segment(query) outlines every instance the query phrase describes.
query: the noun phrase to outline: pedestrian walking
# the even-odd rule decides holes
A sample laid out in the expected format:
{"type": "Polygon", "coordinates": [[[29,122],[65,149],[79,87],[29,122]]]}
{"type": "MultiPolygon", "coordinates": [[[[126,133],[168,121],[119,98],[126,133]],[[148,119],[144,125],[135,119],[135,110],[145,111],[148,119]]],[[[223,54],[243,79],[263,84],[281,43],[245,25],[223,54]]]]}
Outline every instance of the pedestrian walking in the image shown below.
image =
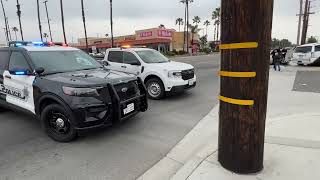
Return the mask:
{"type": "Polygon", "coordinates": [[[272,53],[274,68],[275,71],[281,71],[281,67],[280,66],[282,57],[282,53],[280,49],[281,48],[276,48],[278,49],[275,49],[272,53]]]}

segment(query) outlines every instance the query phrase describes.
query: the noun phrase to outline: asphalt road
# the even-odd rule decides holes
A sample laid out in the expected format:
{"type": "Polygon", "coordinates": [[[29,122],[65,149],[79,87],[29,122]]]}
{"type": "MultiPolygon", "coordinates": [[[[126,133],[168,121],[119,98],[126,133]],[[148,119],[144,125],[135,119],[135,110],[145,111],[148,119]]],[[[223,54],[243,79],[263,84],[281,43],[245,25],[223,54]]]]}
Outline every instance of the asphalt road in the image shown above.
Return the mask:
{"type": "Polygon", "coordinates": [[[219,79],[217,75],[220,63],[218,55],[211,55],[209,56],[187,57],[177,58],[173,60],[189,63],[195,66],[198,79],[198,86],[194,89],[179,95],[169,97],[160,101],[150,101],[150,108],[148,112],[139,114],[133,119],[127,121],[118,127],[111,127],[99,132],[91,134],[85,137],[80,137],[77,141],[65,144],[55,142],[48,138],[41,129],[38,121],[19,113],[11,112],[0,113],[0,179],[10,180],[13,179],[33,180],[70,179],[81,180],[102,179],[119,180],[134,179],[151,167],[166,155],[217,103],[217,97],[219,85],[219,79]]]}

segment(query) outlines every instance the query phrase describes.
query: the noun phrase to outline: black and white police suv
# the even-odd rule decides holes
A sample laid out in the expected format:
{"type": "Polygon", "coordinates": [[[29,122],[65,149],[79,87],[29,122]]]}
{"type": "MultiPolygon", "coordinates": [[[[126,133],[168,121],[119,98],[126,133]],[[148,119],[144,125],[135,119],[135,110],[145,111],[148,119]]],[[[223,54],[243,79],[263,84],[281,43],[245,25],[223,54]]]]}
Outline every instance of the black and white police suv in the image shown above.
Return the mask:
{"type": "Polygon", "coordinates": [[[57,141],[64,142],[72,141],[78,135],[93,129],[107,126],[118,123],[135,115],[140,112],[146,111],[148,107],[146,94],[146,90],[141,80],[135,76],[130,74],[109,70],[96,61],[91,57],[79,49],[68,47],[46,46],[40,42],[28,43],[30,42],[15,42],[6,47],[0,48],[0,111],[7,109],[21,110],[35,115],[41,122],[46,133],[53,139],[57,141]]]}

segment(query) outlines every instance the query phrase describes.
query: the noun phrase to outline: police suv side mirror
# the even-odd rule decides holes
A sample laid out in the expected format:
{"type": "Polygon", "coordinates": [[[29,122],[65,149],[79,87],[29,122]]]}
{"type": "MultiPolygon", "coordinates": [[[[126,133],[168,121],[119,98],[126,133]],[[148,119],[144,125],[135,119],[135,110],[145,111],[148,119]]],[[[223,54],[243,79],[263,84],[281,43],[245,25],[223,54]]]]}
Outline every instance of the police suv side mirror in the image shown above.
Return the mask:
{"type": "Polygon", "coordinates": [[[109,66],[109,63],[106,61],[101,61],[101,64],[105,66],[109,66]]]}
{"type": "Polygon", "coordinates": [[[36,68],[34,72],[39,75],[40,75],[46,70],[42,67],[37,67],[39,68],[36,68]]]}

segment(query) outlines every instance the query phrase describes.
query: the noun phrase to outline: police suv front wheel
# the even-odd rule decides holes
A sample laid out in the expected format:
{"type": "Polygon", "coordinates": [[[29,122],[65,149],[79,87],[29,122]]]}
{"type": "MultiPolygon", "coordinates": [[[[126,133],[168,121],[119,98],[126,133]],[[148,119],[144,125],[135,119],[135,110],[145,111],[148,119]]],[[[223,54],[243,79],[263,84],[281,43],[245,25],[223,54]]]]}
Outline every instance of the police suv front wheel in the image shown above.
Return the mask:
{"type": "Polygon", "coordinates": [[[44,109],[41,114],[41,119],[44,128],[49,137],[50,137],[54,140],[60,142],[69,142],[73,140],[77,137],[77,133],[76,131],[71,124],[70,121],[71,116],[69,115],[63,107],[57,104],[51,104],[44,108],[44,109]]]}

